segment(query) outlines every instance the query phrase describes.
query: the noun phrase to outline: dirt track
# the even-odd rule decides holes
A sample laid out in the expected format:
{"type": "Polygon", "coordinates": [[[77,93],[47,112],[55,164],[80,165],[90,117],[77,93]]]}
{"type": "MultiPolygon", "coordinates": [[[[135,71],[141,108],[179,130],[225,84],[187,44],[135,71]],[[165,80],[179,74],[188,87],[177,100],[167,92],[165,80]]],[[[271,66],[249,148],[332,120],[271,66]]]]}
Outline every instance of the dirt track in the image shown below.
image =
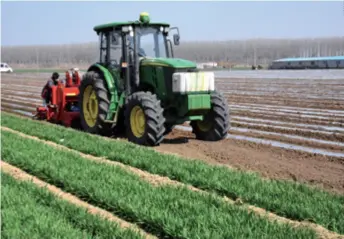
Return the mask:
{"type": "MultiPolygon", "coordinates": [[[[250,80],[226,79],[219,79],[216,86],[224,91],[229,101],[231,107],[232,125],[231,134],[281,142],[324,150],[328,152],[344,153],[344,80],[328,80],[324,81],[306,80],[264,80],[254,79],[250,80]]],[[[344,193],[344,158],[333,157],[280,148],[242,140],[230,139],[213,143],[196,141],[191,133],[178,130],[174,130],[166,139],[162,145],[155,149],[161,151],[179,154],[192,158],[198,158],[211,163],[223,164],[245,170],[255,171],[267,177],[288,179],[306,182],[317,185],[321,185],[328,189],[344,193]]],[[[35,105],[41,104],[40,91],[48,76],[32,74],[22,74],[18,76],[2,75],[1,90],[1,104],[2,110],[23,114],[34,111],[35,105]]]]}

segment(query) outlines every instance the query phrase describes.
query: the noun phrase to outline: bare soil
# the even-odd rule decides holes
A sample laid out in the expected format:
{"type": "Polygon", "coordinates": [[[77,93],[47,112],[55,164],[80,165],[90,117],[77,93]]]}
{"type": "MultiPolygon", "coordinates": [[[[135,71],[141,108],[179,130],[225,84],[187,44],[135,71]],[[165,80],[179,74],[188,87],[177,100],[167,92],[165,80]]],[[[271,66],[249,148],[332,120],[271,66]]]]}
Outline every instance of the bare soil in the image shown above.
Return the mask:
{"type": "Polygon", "coordinates": [[[336,145],[321,143],[314,141],[308,141],[301,139],[289,138],[281,136],[273,135],[268,135],[252,132],[242,132],[234,131],[235,130],[228,132],[231,134],[242,135],[250,137],[255,137],[257,138],[268,139],[283,142],[294,144],[303,145],[301,146],[317,148],[326,149],[330,150],[334,152],[344,152],[344,147],[339,145],[336,145]]]}
{"type": "Polygon", "coordinates": [[[344,161],[340,160],[331,159],[325,156],[309,154],[296,151],[281,149],[269,146],[237,140],[228,139],[218,142],[204,142],[195,139],[192,133],[177,130],[173,130],[162,144],[155,149],[161,152],[167,152],[195,159],[199,159],[208,163],[225,165],[245,171],[253,171],[258,173],[264,177],[302,182],[317,186],[332,191],[339,193],[344,193],[344,161]]]}
{"type": "MultiPolygon", "coordinates": [[[[283,129],[271,127],[267,125],[268,126],[252,125],[247,125],[243,122],[241,123],[232,123],[231,125],[234,127],[240,127],[245,128],[254,129],[271,132],[275,132],[287,134],[292,134],[307,137],[312,137],[318,139],[326,140],[330,140],[340,142],[344,142],[344,133],[340,133],[324,134],[328,131],[324,131],[324,133],[318,132],[304,131],[304,129],[303,128],[299,130],[297,128],[293,129],[283,129]]],[[[290,127],[290,125],[277,125],[279,126],[290,127]]]]}
{"type": "Polygon", "coordinates": [[[292,122],[296,123],[313,124],[328,126],[334,125],[344,127],[344,121],[341,123],[334,120],[316,119],[303,118],[286,115],[287,116],[275,115],[274,114],[272,109],[269,113],[259,113],[247,111],[242,111],[233,113],[233,110],[232,112],[232,116],[240,116],[244,117],[257,118],[265,120],[281,121],[282,122],[284,121],[289,123],[292,122]]]}
{"type": "Polygon", "coordinates": [[[304,107],[318,109],[327,109],[344,110],[344,100],[339,101],[337,100],[308,99],[304,98],[289,97],[285,97],[282,95],[278,96],[258,95],[242,95],[226,94],[228,101],[232,103],[248,103],[277,105],[286,106],[304,107]]]}

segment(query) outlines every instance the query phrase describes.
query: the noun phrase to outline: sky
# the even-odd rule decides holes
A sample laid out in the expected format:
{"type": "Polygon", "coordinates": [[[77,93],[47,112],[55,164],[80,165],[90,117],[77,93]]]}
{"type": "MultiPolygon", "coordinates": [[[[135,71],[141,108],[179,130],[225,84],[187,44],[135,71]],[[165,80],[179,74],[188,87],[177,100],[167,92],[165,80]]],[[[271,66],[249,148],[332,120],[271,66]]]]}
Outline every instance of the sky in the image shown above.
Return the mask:
{"type": "Polygon", "coordinates": [[[141,12],[148,12],[152,21],[167,22],[174,26],[179,26],[181,41],[208,40],[231,40],[255,38],[290,38],[313,37],[344,36],[344,0],[332,2],[325,1],[285,2],[274,1],[258,2],[249,2],[245,1],[237,2],[191,2],[184,1],[156,2],[127,2],[106,1],[100,2],[74,1],[19,2],[1,1],[1,42],[3,46],[16,45],[37,45],[94,42],[99,40],[92,28],[96,25],[117,21],[137,20],[141,12]]]}

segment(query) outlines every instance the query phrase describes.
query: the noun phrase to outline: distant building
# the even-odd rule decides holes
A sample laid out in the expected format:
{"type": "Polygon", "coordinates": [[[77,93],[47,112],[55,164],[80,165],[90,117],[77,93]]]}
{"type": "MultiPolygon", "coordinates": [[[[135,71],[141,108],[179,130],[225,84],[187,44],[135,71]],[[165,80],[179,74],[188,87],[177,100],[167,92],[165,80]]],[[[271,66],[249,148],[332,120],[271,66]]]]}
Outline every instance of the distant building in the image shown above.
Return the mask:
{"type": "Polygon", "coordinates": [[[205,62],[203,63],[197,63],[197,68],[203,69],[204,68],[214,68],[218,67],[218,63],[216,62],[205,62]]]}
{"type": "Polygon", "coordinates": [[[197,68],[202,69],[204,68],[204,65],[201,63],[197,63],[197,68]]]}
{"type": "Polygon", "coordinates": [[[323,57],[301,58],[286,58],[273,61],[272,63],[269,67],[269,69],[344,69],[344,56],[333,56],[329,57],[323,57]]]}

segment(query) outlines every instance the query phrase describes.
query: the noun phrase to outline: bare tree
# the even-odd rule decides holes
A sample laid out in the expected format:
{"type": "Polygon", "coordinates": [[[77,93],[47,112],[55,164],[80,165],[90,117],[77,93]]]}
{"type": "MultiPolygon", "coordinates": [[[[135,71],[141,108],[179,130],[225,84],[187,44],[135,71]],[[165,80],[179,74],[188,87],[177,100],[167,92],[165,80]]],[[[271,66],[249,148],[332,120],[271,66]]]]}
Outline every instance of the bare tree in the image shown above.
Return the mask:
{"type": "MultiPolygon", "coordinates": [[[[302,39],[260,39],[238,40],[215,42],[202,42],[198,41],[192,42],[181,42],[181,46],[175,47],[175,57],[187,59],[198,62],[215,61],[227,66],[242,65],[265,65],[278,58],[293,57],[327,56],[334,55],[344,55],[344,37],[332,37],[330,38],[302,39]]],[[[2,46],[2,61],[6,62],[14,67],[31,67],[48,68],[67,67],[71,65],[76,65],[80,67],[86,67],[90,64],[96,62],[98,57],[98,43],[92,42],[89,43],[41,46],[2,46]]]]}

